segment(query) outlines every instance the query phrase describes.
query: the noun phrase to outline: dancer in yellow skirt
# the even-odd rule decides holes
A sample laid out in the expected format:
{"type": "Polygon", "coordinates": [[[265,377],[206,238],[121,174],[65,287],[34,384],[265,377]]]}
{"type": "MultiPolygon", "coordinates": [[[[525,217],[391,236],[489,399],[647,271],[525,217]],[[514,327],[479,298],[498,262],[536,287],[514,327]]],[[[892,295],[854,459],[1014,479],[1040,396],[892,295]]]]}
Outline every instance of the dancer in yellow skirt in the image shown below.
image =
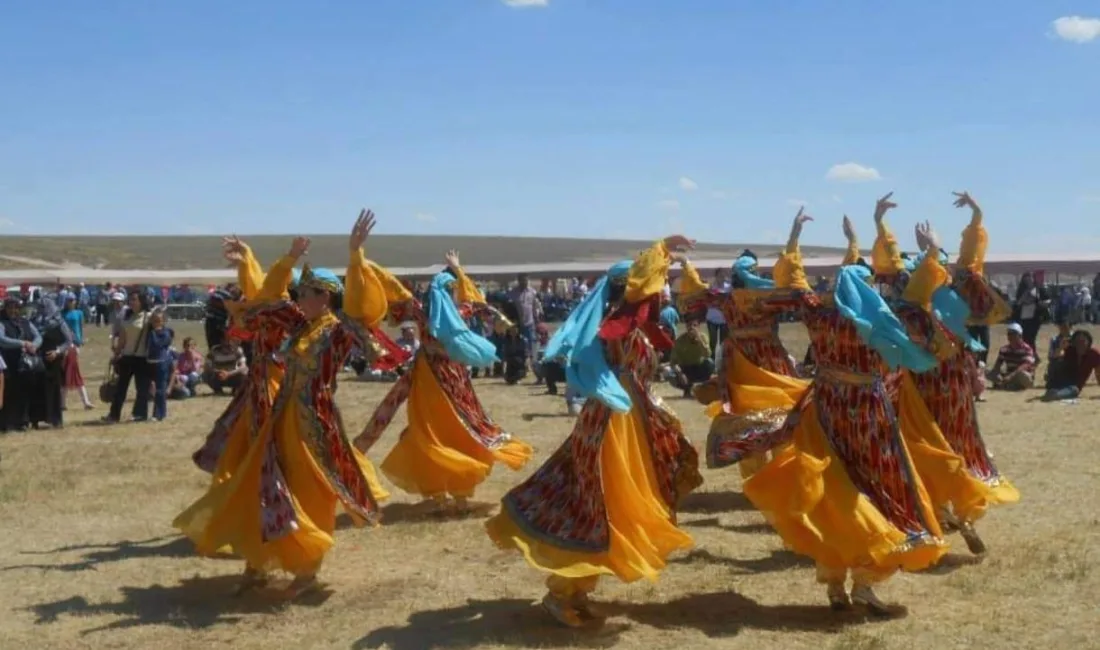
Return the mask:
{"type": "MultiPolygon", "coordinates": [[[[970,207],[973,211],[971,223],[964,232],[959,261],[960,271],[954,283],[942,262],[946,257],[935,232],[927,222],[917,226],[917,240],[922,253],[920,261],[906,266],[908,278],[899,301],[893,304],[895,312],[907,327],[911,337],[937,339],[939,365],[926,373],[906,373],[899,387],[899,399],[906,401],[922,418],[936,421],[938,434],[930,444],[947,446],[964,460],[964,466],[941,481],[925,478],[926,485],[943,521],[960,530],[971,552],[982,555],[987,547],[974,528],[974,523],[992,505],[1018,502],[1020,495],[1014,486],[998,472],[987,451],[978,424],[973,386],[977,368],[974,353],[984,349],[967,333],[967,324],[972,321],[971,303],[978,312],[979,322],[998,322],[1008,316],[1009,307],[983,279],[982,272],[986,237],[980,209],[966,192],[957,194],[957,207],[970,207]]],[[[886,260],[887,267],[894,267],[894,260],[886,260]]]]}
{"type": "Polygon", "coordinates": [[[261,429],[270,412],[280,383],[285,372],[285,362],[277,353],[290,333],[279,320],[255,317],[247,318],[249,307],[289,298],[287,290],[291,280],[291,267],[284,261],[278,262],[266,276],[249,247],[235,236],[223,239],[223,253],[227,260],[236,266],[242,301],[226,303],[232,317],[229,338],[251,341],[254,353],[243,388],[235,393],[223,413],[215,421],[211,432],[200,449],[191,457],[199,468],[213,475],[215,481],[223,481],[236,468],[247,451],[252,435],[261,429]]]}
{"type": "MultiPolygon", "coordinates": [[[[914,456],[939,457],[944,465],[958,467],[962,459],[920,443],[913,450],[904,431],[935,426],[912,412],[896,411],[889,386],[896,385],[902,367],[923,373],[937,365],[936,357],[908,336],[906,329],[871,285],[871,270],[859,262],[840,269],[833,293],[820,299],[807,293],[802,311],[818,366],[815,378],[781,426],[758,427],[741,438],[729,451],[731,458],[773,449],[776,457],[744,483],[744,491],[792,550],[814,559],[832,607],[840,609],[858,603],[877,615],[889,615],[893,610],[879,599],[872,588],[899,570],[918,571],[936,563],[947,550],[935,509],[915,467],[914,456]],[[854,582],[850,594],[845,585],[849,574],[854,582]]],[[[879,220],[893,205],[888,194],[875,207],[879,220]]],[[[846,219],[845,232],[854,244],[854,232],[846,219]]]]}
{"type": "MultiPolygon", "coordinates": [[[[314,586],[324,556],[333,543],[337,503],[342,505],[358,526],[379,519],[378,502],[385,496],[369,462],[348,442],[334,398],[336,376],[354,346],[369,353],[377,347],[367,328],[383,319],[387,306],[382,285],[364,260],[361,247],[374,225],[373,213],[363,211],[349,237],[350,255],[342,316],[337,314],[343,293],[339,278],[329,270],[304,267],[299,284],[297,304],[281,300],[251,307],[248,317],[277,322],[292,333],[283,348],[287,369],[269,418],[250,438],[248,449],[228,480],[214,483],[206,494],[175,519],[174,525],[191,538],[200,553],[210,555],[226,547],[247,561],[242,590],[265,584],[269,572],[282,569],[296,576],[288,591],[291,597],[314,586]]],[[[283,272],[288,278],[295,261],[307,253],[310,240],[300,237],[271,273],[283,272]]]]}
{"type": "Polygon", "coordinates": [[[678,419],[649,388],[660,359],[660,351],[673,343],[658,323],[659,301],[674,251],[690,248],[693,242],[677,235],[658,243],[634,260],[615,264],[555,334],[546,351],[547,358],[564,358],[568,383],[587,398],[571,436],[534,475],[504,496],[501,512],[486,523],[488,536],[501,548],[520,551],[532,567],[550,574],[543,605],[559,622],[574,627],[601,620],[587,600],[601,575],[613,575],[624,581],[655,580],[672,552],[691,547],[693,539],[675,524],[677,501],[702,483],[696,452],[683,435],[678,419]]]}
{"type": "Polygon", "coordinates": [[[401,406],[407,401],[408,425],[381,465],[382,472],[401,489],[435,500],[441,513],[464,514],[469,511],[468,500],[498,461],[517,471],[530,459],[532,448],[511,436],[488,416],[474,391],[468,369],[491,366],[497,359],[493,344],[467,327],[465,320],[475,311],[491,312],[498,320],[504,316],[488,305],[478,289],[462,271],[458,254],[453,250],[446,255],[447,269],[433,277],[426,305],[419,304],[401,282],[375,264],[371,271],[382,280],[392,318],[398,321],[413,320],[420,328],[421,344],[411,370],[401,377],[382,401],[354,444],[364,454],[377,441],[401,406]]]}
{"type": "MultiPolygon", "coordinates": [[[[740,436],[747,421],[743,416],[751,412],[768,419],[768,413],[761,411],[760,404],[770,404],[774,414],[785,416],[808,385],[808,380],[799,378],[794,364],[779,337],[778,327],[780,315],[801,308],[801,294],[809,289],[805,276],[791,273],[795,268],[800,272],[799,239],[805,223],[813,220],[800,209],[794,220],[786,248],[774,272],[774,282],[756,275],[756,256],[750,251],[743,252],[733,267],[733,289],[727,293],[710,290],[690,263],[683,264],[679,304],[685,313],[712,307],[721,309],[730,332],[722,345],[721,363],[716,374],[717,399],[708,404],[707,413],[712,422],[706,445],[707,467],[720,468],[730,464],[723,454],[725,441],[740,436]],[[762,381],[761,373],[769,377],[762,381]]],[[[738,465],[743,477],[749,477],[766,462],[766,455],[742,458],[738,465]]]]}

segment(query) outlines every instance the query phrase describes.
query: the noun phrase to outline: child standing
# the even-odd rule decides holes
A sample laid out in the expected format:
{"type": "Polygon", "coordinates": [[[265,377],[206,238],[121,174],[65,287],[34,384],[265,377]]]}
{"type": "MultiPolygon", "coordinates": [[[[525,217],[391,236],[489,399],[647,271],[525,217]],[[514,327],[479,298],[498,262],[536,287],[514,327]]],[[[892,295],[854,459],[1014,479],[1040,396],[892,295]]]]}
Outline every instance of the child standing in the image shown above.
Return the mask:
{"type": "Polygon", "coordinates": [[[157,310],[150,317],[147,360],[149,364],[154,383],[154,405],[153,420],[162,422],[167,416],[167,402],[169,382],[174,371],[174,366],[170,350],[174,337],[174,330],[165,326],[165,317],[163,311],[157,310]]]}

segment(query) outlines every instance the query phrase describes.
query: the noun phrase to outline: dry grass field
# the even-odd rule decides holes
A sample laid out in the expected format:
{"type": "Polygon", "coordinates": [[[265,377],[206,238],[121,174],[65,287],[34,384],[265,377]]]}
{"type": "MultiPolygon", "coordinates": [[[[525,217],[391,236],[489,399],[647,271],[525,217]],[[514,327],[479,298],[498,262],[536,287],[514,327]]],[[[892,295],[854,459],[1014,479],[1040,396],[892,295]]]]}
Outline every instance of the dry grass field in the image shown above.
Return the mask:
{"type": "MultiPolygon", "coordinates": [[[[621,648],[625,650],[779,648],[826,650],[1100,648],[1100,524],[1099,388],[1090,386],[1078,404],[1040,404],[1037,390],[1022,394],[993,394],[979,409],[986,437],[999,464],[1024,494],[1021,504],[994,510],[979,526],[991,550],[982,564],[965,564],[966,548],[956,536],[952,560],[936,571],[895,577],[879,593],[909,606],[909,617],[882,622],[829,611],[810,564],[786,551],[742,495],[737,471],[705,471],[706,485],[686,505],[681,524],[695,537],[696,549],[677,557],[657,584],[604,582],[597,594],[613,617],[602,630],[577,632],[554,627],[533,602],[543,594],[542,579],[516,555],[498,552],[483,535],[481,519],[442,522],[424,517],[412,498],[396,493],[380,529],[342,528],[322,574],[327,591],[293,604],[282,603],[275,592],[232,597],[239,561],[198,558],[169,525],[174,515],[202,492],[208,480],[189,461],[226,399],[205,396],[171,404],[168,422],[104,427],[89,425],[105,411],[70,411],[66,429],[0,437],[0,648],[337,648],[409,650],[444,648],[621,648]]],[[[537,462],[545,458],[571,430],[562,401],[530,386],[507,387],[495,380],[480,380],[477,389],[489,412],[537,449],[537,462]]],[[[383,395],[387,385],[346,381],[338,394],[346,422],[354,429],[383,395]]],[[[699,406],[660,386],[698,444],[704,440],[707,424],[699,406]]],[[[103,373],[105,330],[92,329],[83,367],[92,384],[103,373]]],[[[477,494],[490,508],[522,475],[498,470],[477,494]]],[[[801,326],[788,325],[783,336],[799,356],[807,343],[801,326]]],[[[377,463],[403,426],[396,421],[373,455],[377,463]]],[[[182,325],[176,334],[197,334],[198,327],[182,325]]]]}
{"type": "MultiPolygon", "coordinates": [[[[4,236],[4,253],[17,259],[0,258],[0,269],[34,267],[21,257],[49,262],[116,269],[216,269],[224,266],[220,251],[221,237],[205,236],[4,236]]],[[[370,258],[386,266],[420,267],[440,263],[444,252],[452,248],[460,250],[466,263],[477,265],[532,264],[572,261],[578,262],[616,260],[649,246],[651,242],[596,239],[447,236],[373,235],[369,245],[370,258]]],[[[310,255],[314,264],[337,267],[346,266],[346,235],[314,235],[310,255]]],[[[243,235],[263,263],[270,263],[285,252],[291,238],[287,235],[243,235]]],[[[696,256],[733,257],[746,246],[741,244],[699,244],[696,256]]],[[[843,250],[825,247],[804,246],[803,253],[811,256],[843,254],[843,250]]],[[[762,256],[781,249],[774,245],[751,245],[762,256]]]]}

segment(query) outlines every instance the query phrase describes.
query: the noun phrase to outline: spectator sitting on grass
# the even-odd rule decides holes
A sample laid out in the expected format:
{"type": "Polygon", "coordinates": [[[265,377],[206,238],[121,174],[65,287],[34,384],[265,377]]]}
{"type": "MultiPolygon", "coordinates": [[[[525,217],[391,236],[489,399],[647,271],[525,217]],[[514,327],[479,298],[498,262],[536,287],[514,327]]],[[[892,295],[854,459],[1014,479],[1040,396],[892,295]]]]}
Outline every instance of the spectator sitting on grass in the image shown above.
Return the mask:
{"type": "Polygon", "coordinates": [[[185,399],[196,395],[197,387],[202,381],[202,377],[204,366],[204,357],[198,350],[193,338],[187,336],[183,341],[183,350],[175,355],[175,372],[169,390],[169,396],[174,399],[185,399]]]}
{"type": "Polygon", "coordinates": [[[1093,337],[1087,330],[1079,330],[1074,332],[1057,368],[1051,368],[1047,384],[1047,390],[1043,399],[1047,401],[1074,399],[1078,397],[1091,376],[1095,376],[1100,384],[1100,350],[1093,346],[1093,337]]]}
{"type": "Polygon", "coordinates": [[[673,347],[670,360],[672,365],[676,372],[674,384],[683,390],[683,394],[685,398],[691,397],[694,384],[704,382],[710,379],[715,370],[714,360],[710,356],[710,346],[706,332],[701,329],[697,320],[691,319],[686,322],[686,331],[677,338],[673,347]]]}
{"type": "Polygon", "coordinates": [[[207,356],[203,381],[208,384],[215,393],[221,395],[227,387],[233,391],[242,385],[247,375],[247,364],[244,353],[237,341],[231,338],[211,348],[207,356]]]}
{"type": "Polygon", "coordinates": [[[1023,339],[1023,327],[1018,323],[1010,323],[1007,328],[1008,343],[1000,348],[997,358],[992,369],[988,370],[988,377],[994,389],[1014,391],[1026,390],[1033,385],[1037,359],[1033,350],[1023,339]]]}

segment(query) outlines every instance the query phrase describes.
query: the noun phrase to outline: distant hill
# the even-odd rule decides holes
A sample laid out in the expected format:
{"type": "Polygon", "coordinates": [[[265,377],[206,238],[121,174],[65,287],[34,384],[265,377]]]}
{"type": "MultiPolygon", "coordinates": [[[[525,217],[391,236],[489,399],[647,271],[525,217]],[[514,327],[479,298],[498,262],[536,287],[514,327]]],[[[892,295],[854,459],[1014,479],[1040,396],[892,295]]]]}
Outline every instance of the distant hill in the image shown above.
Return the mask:
{"type": "MultiPolygon", "coordinates": [[[[56,267],[60,266],[119,269],[212,269],[226,266],[220,255],[221,238],[212,236],[182,236],[5,236],[0,254],[0,268],[56,267]]],[[[375,235],[368,242],[368,256],[382,265],[416,267],[440,263],[447,249],[459,249],[464,263],[474,265],[493,265],[612,261],[631,256],[650,245],[649,241],[555,238],[375,235]]],[[[347,235],[318,235],[312,237],[310,260],[315,264],[338,267],[346,264],[347,235]]],[[[291,238],[285,235],[242,236],[263,264],[271,263],[286,251],[291,238]]],[[[693,258],[732,258],[748,246],[762,257],[773,254],[781,248],[775,245],[699,244],[693,258]]],[[[840,255],[843,249],[807,246],[802,253],[808,256],[840,255]]]]}

